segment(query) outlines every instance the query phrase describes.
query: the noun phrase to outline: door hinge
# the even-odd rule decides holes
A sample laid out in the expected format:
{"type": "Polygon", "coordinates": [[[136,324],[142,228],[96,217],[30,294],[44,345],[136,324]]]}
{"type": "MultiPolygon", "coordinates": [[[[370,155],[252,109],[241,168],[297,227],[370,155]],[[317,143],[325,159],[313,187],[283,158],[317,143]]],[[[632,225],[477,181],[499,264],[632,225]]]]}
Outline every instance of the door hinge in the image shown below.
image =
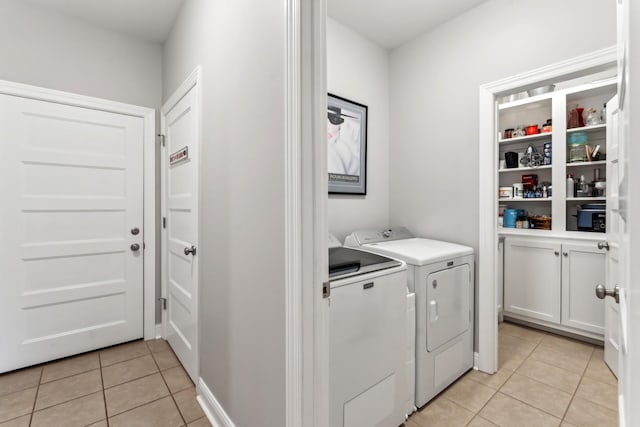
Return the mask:
{"type": "Polygon", "coordinates": [[[162,227],[165,228],[166,228],[166,217],[163,217],[162,220],[162,227]]]}
{"type": "Polygon", "coordinates": [[[330,297],[330,286],[328,281],[322,284],[322,295],[325,299],[330,297]]]}
{"type": "Polygon", "coordinates": [[[158,299],[160,302],[161,306],[163,310],[166,310],[167,306],[167,300],[168,299],[160,297],[162,298],[158,298],[158,299]]]}
{"type": "Polygon", "coordinates": [[[160,142],[163,147],[166,145],[165,139],[165,135],[161,134],[156,135],[158,136],[160,142]]]}

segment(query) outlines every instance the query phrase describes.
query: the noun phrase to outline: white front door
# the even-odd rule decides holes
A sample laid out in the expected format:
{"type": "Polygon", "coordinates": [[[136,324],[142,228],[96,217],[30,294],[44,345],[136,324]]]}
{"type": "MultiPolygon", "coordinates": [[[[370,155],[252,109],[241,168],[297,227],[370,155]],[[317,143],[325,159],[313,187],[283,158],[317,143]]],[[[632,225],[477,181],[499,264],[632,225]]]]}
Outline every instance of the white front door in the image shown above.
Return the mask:
{"type": "Polygon", "coordinates": [[[163,231],[163,279],[167,305],[165,321],[165,335],[167,340],[194,382],[197,383],[197,343],[198,271],[198,224],[199,124],[200,117],[198,105],[197,87],[193,86],[176,104],[163,107],[163,127],[165,138],[164,154],[163,158],[164,202],[165,227],[163,231]]]}
{"type": "Polygon", "coordinates": [[[0,318],[0,372],[6,371],[143,337],[143,175],[142,166],[143,144],[143,121],[137,117],[0,94],[0,149],[3,159],[0,168],[0,318]]]}

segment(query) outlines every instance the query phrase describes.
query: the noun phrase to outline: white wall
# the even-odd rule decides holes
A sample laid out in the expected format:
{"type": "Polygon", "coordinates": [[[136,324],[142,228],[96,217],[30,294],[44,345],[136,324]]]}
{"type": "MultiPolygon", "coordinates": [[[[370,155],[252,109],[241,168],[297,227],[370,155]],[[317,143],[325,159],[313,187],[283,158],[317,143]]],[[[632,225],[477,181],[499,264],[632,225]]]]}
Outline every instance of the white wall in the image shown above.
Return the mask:
{"type": "Polygon", "coordinates": [[[199,325],[200,347],[200,376],[238,427],[285,425],[285,318],[284,178],[285,14],[284,3],[243,0],[187,0],[164,48],[164,95],[166,99],[199,63],[203,68],[203,129],[200,228],[200,313],[199,325]]]}
{"type": "Polygon", "coordinates": [[[390,68],[391,94],[391,134],[393,138],[390,156],[390,218],[392,224],[404,224],[417,234],[466,244],[478,248],[478,202],[477,191],[478,169],[478,87],[482,84],[616,44],[615,1],[589,0],[491,0],[392,51],[390,68]]]}
{"type": "Polygon", "coordinates": [[[20,0],[1,0],[0,5],[0,79],[155,108],[160,105],[162,93],[161,79],[162,51],[161,45],[144,41],[103,29],[20,0]]]}
{"type": "Polygon", "coordinates": [[[327,82],[328,92],[368,106],[367,196],[329,195],[328,210],[329,230],[342,241],[347,234],[355,229],[366,228],[380,228],[389,225],[389,58],[387,51],[371,42],[349,28],[330,18],[327,21],[327,82]]]}

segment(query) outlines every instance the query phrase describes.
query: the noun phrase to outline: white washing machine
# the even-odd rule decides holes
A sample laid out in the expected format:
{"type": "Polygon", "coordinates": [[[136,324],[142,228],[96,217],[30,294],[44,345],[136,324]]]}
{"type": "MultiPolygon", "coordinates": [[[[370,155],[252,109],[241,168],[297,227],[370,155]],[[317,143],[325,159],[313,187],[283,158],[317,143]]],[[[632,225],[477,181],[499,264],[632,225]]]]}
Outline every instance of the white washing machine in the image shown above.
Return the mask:
{"type": "Polygon", "coordinates": [[[452,243],[415,237],[404,227],[391,229],[355,231],[346,238],[345,246],[354,247],[403,260],[408,264],[408,287],[411,292],[415,292],[416,316],[415,362],[416,366],[415,379],[415,402],[417,407],[421,407],[473,366],[474,257],[472,248],[452,243]]]}
{"type": "Polygon", "coordinates": [[[333,427],[398,427],[405,421],[404,402],[408,385],[404,363],[405,356],[404,351],[406,331],[406,292],[407,268],[404,262],[369,252],[336,246],[329,248],[329,267],[330,289],[329,311],[330,323],[329,385],[330,417],[329,425],[333,427]]]}

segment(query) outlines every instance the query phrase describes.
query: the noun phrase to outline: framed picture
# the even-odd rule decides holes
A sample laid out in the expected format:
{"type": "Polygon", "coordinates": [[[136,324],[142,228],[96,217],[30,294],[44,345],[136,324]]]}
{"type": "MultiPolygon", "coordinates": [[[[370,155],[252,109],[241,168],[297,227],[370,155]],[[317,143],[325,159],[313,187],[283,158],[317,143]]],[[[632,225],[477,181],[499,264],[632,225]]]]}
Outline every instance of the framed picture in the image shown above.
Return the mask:
{"type": "Polygon", "coordinates": [[[328,189],[330,194],[349,194],[366,195],[366,165],[367,143],[367,106],[330,94],[328,98],[327,118],[328,158],[328,189]]]}

